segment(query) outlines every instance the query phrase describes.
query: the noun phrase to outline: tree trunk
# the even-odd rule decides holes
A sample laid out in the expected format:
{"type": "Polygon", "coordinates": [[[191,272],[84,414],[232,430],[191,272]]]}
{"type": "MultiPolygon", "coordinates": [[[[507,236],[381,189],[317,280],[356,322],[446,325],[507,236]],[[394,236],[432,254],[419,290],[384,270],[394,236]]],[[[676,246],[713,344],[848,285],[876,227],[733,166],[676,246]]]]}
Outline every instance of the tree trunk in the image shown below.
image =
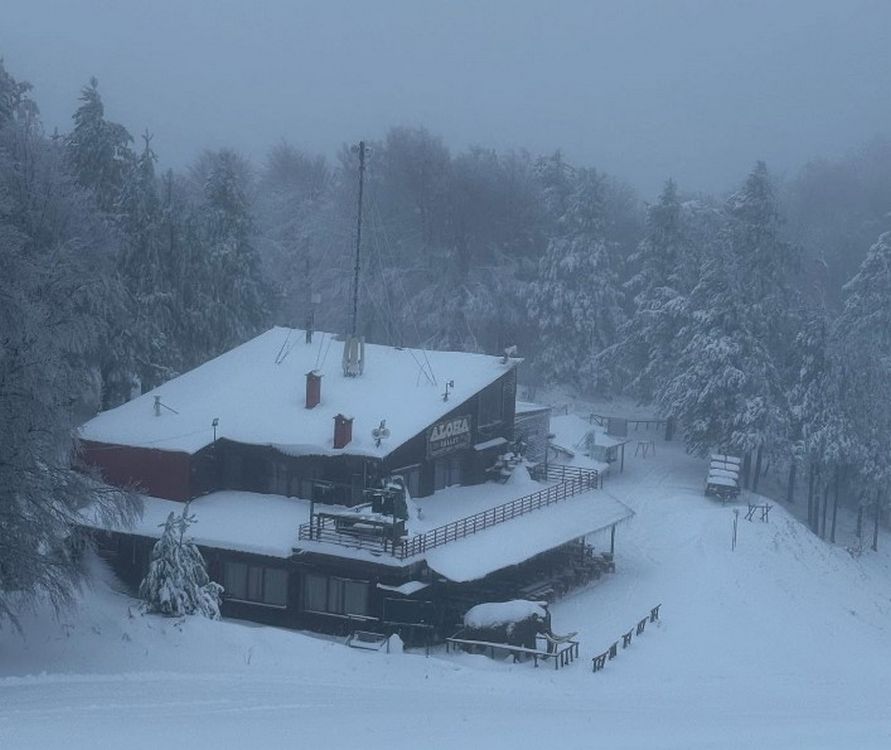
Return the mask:
{"type": "Polygon", "coordinates": [[[794,457],[791,461],[790,466],[787,490],[787,503],[794,504],[795,481],[796,479],[797,465],[794,457]]]}
{"type": "Polygon", "coordinates": [[[836,534],[837,516],[839,497],[840,467],[836,465],[834,488],[834,497],[832,517],[830,537],[830,542],[835,543],[836,534]]]}
{"type": "Polygon", "coordinates": [[[824,487],[822,513],[822,531],[820,534],[821,538],[825,539],[826,535],[827,514],[829,490],[830,490],[831,481],[827,481],[824,487]]]}
{"type": "Polygon", "coordinates": [[[749,477],[751,464],[751,453],[748,451],[744,454],[742,468],[742,483],[744,489],[749,489],[750,485],[749,477]]]}
{"type": "Polygon", "coordinates": [[[808,526],[813,530],[813,525],[814,509],[813,505],[815,476],[814,466],[812,462],[810,462],[808,468],[808,484],[807,507],[807,516],[808,526]]]}
{"type": "Polygon", "coordinates": [[[752,490],[753,492],[757,492],[758,485],[761,473],[762,461],[763,448],[760,444],[757,449],[752,490]]]}
{"type": "Polygon", "coordinates": [[[864,498],[866,494],[866,490],[861,490],[857,502],[858,510],[856,530],[856,535],[858,540],[862,540],[863,521],[864,511],[864,498]]]}

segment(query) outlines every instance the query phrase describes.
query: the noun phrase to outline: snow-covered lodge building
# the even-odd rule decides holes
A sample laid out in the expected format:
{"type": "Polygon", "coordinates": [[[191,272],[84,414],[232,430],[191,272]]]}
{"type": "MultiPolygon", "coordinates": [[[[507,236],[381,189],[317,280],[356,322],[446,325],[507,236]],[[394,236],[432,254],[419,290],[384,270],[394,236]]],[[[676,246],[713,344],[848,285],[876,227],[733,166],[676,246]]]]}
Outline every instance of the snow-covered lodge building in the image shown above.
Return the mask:
{"type": "MultiPolygon", "coordinates": [[[[580,576],[611,564],[610,554],[594,558],[583,538],[597,531],[609,530],[612,545],[616,524],[632,514],[626,506],[597,491],[597,472],[541,466],[541,483],[507,476],[515,438],[517,358],[364,345],[362,374],[346,378],[341,365],[342,342],[327,334],[275,328],[150,392],[90,420],[80,430],[83,458],[111,484],[136,488],[144,497],[145,512],[133,528],[113,528],[97,517],[84,519],[123,577],[135,583],[146,573],[151,549],[168,514],[190,500],[197,522],[189,529],[205,556],[211,576],[225,587],[224,614],[269,623],[323,630],[346,630],[358,623],[408,624],[449,629],[461,609],[484,599],[553,594],[548,571],[580,576]]],[[[536,434],[548,434],[539,409],[536,434]]]]}

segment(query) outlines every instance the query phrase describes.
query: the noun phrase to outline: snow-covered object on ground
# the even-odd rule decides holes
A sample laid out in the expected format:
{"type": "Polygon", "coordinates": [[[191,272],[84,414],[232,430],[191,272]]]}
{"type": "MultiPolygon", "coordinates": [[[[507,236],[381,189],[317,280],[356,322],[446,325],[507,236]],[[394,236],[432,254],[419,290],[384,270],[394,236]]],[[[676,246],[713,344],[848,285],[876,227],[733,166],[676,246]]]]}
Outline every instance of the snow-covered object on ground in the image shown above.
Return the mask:
{"type": "Polygon", "coordinates": [[[400,654],[404,652],[404,643],[398,634],[394,633],[389,637],[387,647],[388,653],[395,654],[400,654]]]}
{"type": "Polygon", "coordinates": [[[465,627],[480,629],[515,623],[534,617],[544,620],[547,618],[547,611],[541,602],[525,600],[513,600],[505,602],[489,602],[476,605],[466,612],[463,619],[465,627]]]}
{"type": "Polygon", "coordinates": [[[96,416],[81,427],[81,437],[85,440],[194,453],[214,440],[213,420],[218,419],[217,436],[248,444],[272,445],[291,455],[348,453],[383,457],[517,365],[521,360],[470,353],[415,350],[370,344],[366,345],[366,366],[361,377],[347,378],[341,374],[341,343],[330,334],[317,332],[309,345],[302,330],[275,327],[238,347],[129,402],[96,416]],[[352,439],[343,449],[333,449],[333,419],[340,412],[354,417],[352,439]],[[321,402],[312,409],[305,408],[306,372],[322,372],[321,402]],[[377,446],[372,431],[384,420],[391,434],[377,446]],[[448,400],[443,399],[444,380],[453,381],[448,400]],[[155,396],[162,404],[156,417],[155,396]]]}

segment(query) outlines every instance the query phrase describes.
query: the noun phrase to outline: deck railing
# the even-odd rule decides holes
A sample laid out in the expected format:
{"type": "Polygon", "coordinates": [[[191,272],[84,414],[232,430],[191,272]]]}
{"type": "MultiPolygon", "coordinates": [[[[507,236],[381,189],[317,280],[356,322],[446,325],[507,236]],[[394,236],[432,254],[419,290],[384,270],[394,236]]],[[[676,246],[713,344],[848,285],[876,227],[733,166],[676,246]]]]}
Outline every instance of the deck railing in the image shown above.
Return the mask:
{"type": "Polygon", "coordinates": [[[299,540],[319,541],[378,551],[389,552],[398,559],[413,557],[444,545],[467,537],[497,525],[596,488],[600,485],[600,474],[595,470],[553,464],[533,471],[534,478],[558,482],[532,493],[469,516],[448,523],[412,537],[391,540],[380,537],[365,537],[355,534],[346,534],[326,525],[320,526],[311,522],[299,526],[299,540]]]}

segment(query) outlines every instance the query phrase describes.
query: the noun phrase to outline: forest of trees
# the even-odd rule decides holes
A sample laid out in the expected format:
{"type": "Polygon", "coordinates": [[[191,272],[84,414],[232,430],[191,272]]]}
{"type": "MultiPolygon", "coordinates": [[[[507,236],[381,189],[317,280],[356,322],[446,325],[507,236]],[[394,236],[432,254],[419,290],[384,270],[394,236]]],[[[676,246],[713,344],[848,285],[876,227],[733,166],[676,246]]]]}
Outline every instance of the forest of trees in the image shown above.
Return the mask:
{"type": "MultiPolygon", "coordinates": [[[[727,196],[690,194],[669,179],[657,201],[646,205],[632,187],[594,168],[570,164],[559,151],[543,156],[473,147],[457,153],[425,129],[396,127],[369,145],[360,296],[360,332],[374,342],[497,353],[513,344],[528,361],[523,376],[530,384],[567,386],[581,395],[628,394],[678,423],[690,452],[718,450],[745,455],[754,487],[768,472],[782,477],[790,500],[807,496],[809,525],[818,533],[834,538],[836,505],[844,501],[879,521],[891,475],[891,185],[891,141],[876,141],[845,159],[814,162],[781,183],[759,162],[727,196]]],[[[70,470],[76,424],[215,356],[273,324],[303,326],[316,295],[315,326],[344,332],[349,317],[356,204],[356,155],[345,145],[334,162],[281,142],[257,165],[228,149],[206,150],[187,170],[160,172],[152,134],[134,135],[106,117],[97,81],[85,83],[68,133],[46,134],[28,84],[17,80],[0,64],[0,484],[0,619],[13,612],[9,591],[47,591],[60,601],[77,572],[41,549],[61,556],[74,513],[91,501],[107,512],[133,512],[128,504],[100,496],[89,478],[70,470]]]]}

